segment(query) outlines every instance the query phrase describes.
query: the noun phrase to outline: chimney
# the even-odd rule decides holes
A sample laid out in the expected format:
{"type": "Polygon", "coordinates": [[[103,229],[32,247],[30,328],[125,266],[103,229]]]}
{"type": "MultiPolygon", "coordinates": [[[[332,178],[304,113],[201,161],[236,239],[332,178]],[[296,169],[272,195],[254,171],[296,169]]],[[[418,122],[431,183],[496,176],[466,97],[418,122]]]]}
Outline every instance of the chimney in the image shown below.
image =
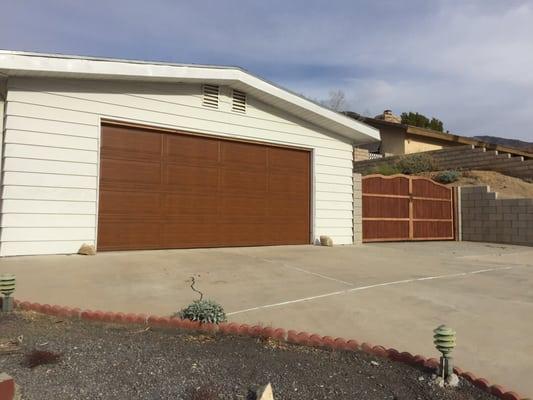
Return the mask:
{"type": "Polygon", "coordinates": [[[383,111],[383,113],[376,116],[375,119],[382,120],[389,122],[401,124],[401,118],[393,113],[392,110],[388,109],[383,111]]]}

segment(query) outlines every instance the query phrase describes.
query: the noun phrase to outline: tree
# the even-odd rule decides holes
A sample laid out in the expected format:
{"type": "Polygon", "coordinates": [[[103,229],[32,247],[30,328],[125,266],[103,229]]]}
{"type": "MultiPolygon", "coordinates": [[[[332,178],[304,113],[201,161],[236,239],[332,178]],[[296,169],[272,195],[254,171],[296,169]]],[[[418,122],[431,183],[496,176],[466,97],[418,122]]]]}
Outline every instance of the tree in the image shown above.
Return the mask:
{"type": "Polygon", "coordinates": [[[411,112],[407,113],[405,112],[401,114],[401,120],[402,124],[404,124],[435,130],[440,132],[444,132],[443,122],[433,117],[431,120],[422,114],[415,112],[411,112]]]}
{"type": "Polygon", "coordinates": [[[345,93],[342,90],[338,89],[337,90],[333,90],[329,92],[329,99],[319,102],[324,106],[332,110],[340,112],[341,111],[345,111],[347,105],[345,93]]]}

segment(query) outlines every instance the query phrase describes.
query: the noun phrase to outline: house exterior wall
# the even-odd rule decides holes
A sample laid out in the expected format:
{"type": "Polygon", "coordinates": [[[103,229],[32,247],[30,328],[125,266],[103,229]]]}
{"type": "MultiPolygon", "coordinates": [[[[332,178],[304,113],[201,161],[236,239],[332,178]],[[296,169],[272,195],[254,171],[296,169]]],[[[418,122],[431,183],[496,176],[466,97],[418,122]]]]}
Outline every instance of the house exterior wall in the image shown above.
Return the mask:
{"type": "Polygon", "coordinates": [[[488,186],[477,186],[475,187],[461,187],[459,193],[460,198],[461,228],[462,240],[513,244],[533,246],[533,199],[497,199],[497,194],[489,191],[488,186]]]}
{"type": "Polygon", "coordinates": [[[99,152],[100,144],[100,120],[104,118],[226,137],[313,149],[312,164],[312,213],[313,239],[323,235],[330,235],[336,244],[351,244],[353,240],[353,202],[352,143],[250,97],[248,101],[246,114],[231,112],[231,87],[221,87],[219,110],[202,107],[202,84],[141,83],[130,81],[105,81],[23,78],[10,78],[8,84],[3,161],[5,170],[2,192],[0,255],[72,253],[77,251],[82,243],[96,244],[99,152]]]}
{"type": "Polygon", "coordinates": [[[442,149],[446,147],[451,147],[463,144],[459,143],[454,143],[454,142],[425,137],[415,135],[407,134],[405,138],[405,153],[403,154],[408,154],[429,151],[438,150],[442,149]]]}
{"type": "Polygon", "coordinates": [[[353,236],[354,234],[353,243],[356,244],[362,244],[362,175],[354,172],[353,177],[353,201],[354,205],[353,216],[353,236]]]}

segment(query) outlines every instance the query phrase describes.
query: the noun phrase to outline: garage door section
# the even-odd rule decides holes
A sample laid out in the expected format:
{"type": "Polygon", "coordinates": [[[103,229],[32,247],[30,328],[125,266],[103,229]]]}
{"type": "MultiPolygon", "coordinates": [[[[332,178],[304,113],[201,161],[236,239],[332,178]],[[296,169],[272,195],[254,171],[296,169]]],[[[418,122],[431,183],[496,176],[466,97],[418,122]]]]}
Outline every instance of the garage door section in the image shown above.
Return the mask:
{"type": "Polygon", "coordinates": [[[103,125],[102,129],[99,204],[98,250],[156,249],[291,244],[309,244],[310,238],[310,155],[307,151],[186,134],[161,132],[148,128],[111,125],[103,125]]]}
{"type": "Polygon", "coordinates": [[[452,189],[426,178],[401,175],[388,176],[376,175],[364,176],[362,181],[363,203],[363,242],[390,241],[426,240],[454,240],[454,195],[452,189]]]}

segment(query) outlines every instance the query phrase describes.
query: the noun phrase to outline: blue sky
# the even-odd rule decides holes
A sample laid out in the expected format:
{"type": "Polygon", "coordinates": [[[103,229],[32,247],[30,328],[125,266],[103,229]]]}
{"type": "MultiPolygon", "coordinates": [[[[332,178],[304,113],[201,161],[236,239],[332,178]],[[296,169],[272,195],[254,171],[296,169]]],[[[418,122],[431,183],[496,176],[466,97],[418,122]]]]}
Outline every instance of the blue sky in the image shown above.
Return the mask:
{"type": "Polygon", "coordinates": [[[412,110],[443,119],[446,129],[462,135],[493,135],[533,141],[533,0],[434,0],[316,1],[312,0],[258,1],[99,0],[1,0],[2,21],[0,27],[0,48],[6,49],[191,63],[238,65],[290,89],[315,99],[327,99],[329,91],[341,89],[346,95],[349,110],[374,115],[389,107],[396,113],[412,110]]]}

